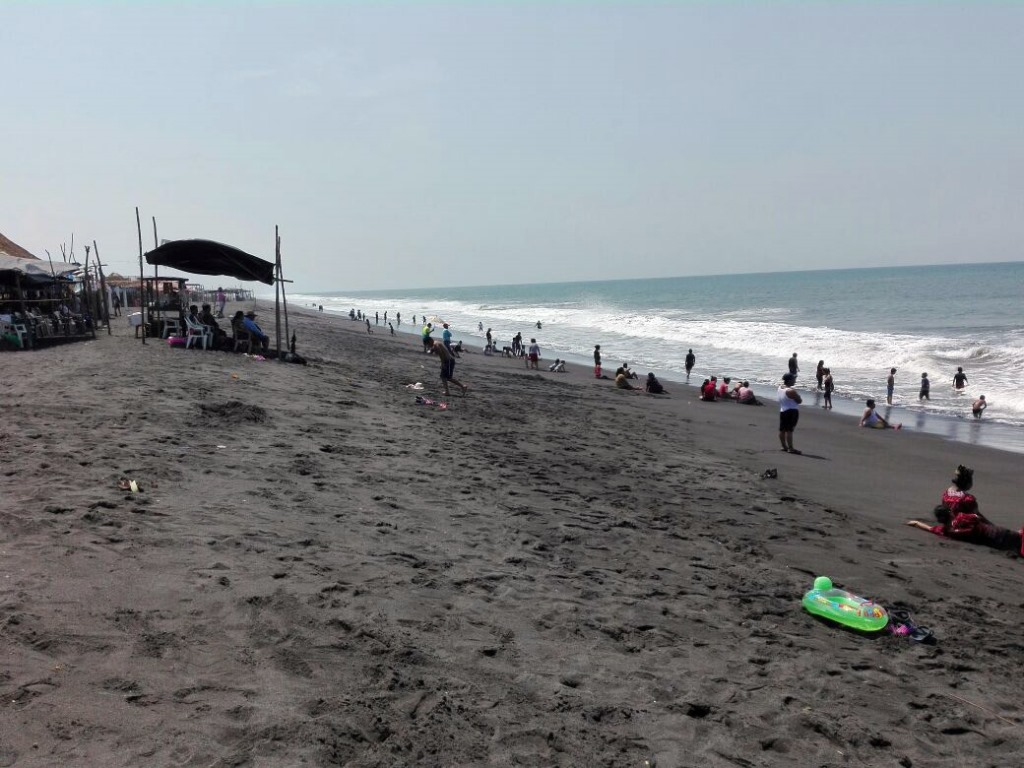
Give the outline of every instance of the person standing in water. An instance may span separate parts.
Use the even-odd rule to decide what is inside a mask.
[[[886,401],[888,405],[892,405],[892,399],[894,392],[895,375],[898,368],[892,367],[886,381],[887,392]]]
[[[594,352],[594,374],[595,378],[602,378],[601,358],[600,349],[600,345],[595,345]]]
[[[982,414],[987,407],[987,404],[985,395],[980,395],[978,399],[973,402],[972,411],[974,418],[978,419],[982,418]]]
[[[815,374],[817,383],[817,389],[821,391],[824,387],[823,383],[825,366],[824,365],[824,360],[819,360],[817,365]]]
[[[690,376],[691,371],[695,364],[695,356],[691,347],[688,352],[685,358],[685,369],[688,380]]]
[[[963,367],[958,367],[956,373],[953,378],[953,388],[958,391],[962,391],[968,382],[967,376],[963,371]]]
[[[928,378],[928,374],[925,372],[921,374],[921,381],[919,395],[919,400],[930,400],[930,382]]]
[[[794,383],[799,373],[799,368],[797,358],[797,354],[798,353],[794,352],[788,362],[788,368],[789,374],[793,377]]]
[[[830,368],[827,367],[823,369],[824,375],[823,385],[824,389],[823,404],[823,409],[830,410],[833,408],[832,401],[832,394],[834,390],[834,382]]]

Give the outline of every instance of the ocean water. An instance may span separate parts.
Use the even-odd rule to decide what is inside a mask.
[[[1024,262],[841,270],[637,280],[357,292],[337,291],[289,296],[297,304],[323,304],[325,311],[347,314],[351,309],[403,317],[399,330],[419,333],[412,316],[443,319],[451,325],[455,339],[483,347],[479,324],[491,329],[500,349],[519,331],[527,341],[536,336],[546,359],[562,358],[591,363],[594,344],[601,344],[605,367],[612,370],[625,360],[642,375],[651,370],[664,380],[685,380],[684,357],[691,347],[698,359],[690,383],[698,384],[709,375],[748,379],[757,390],[774,392],[791,354],[797,351],[801,369],[797,388],[815,390],[815,363],[823,359],[834,376],[836,410],[859,414],[867,397],[877,398],[884,414],[885,380],[891,366],[898,368],[892,419],[958,440],[1024,451],[1024,404],[1019,385],[1024,355]],[[980,426],[970,415],[970,404],[982,393],[990,404]],[[951,380],[960,365],[970,380],[965,392],[954,392]],[[918,401],[919,383],[924,371],[931,381],[931,401]]]

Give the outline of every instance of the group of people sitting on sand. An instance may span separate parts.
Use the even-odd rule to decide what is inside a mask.
[[[713,376],[708,379],[705,379],[700,388],[700,397],[702,401],[712,402],[720,400],[730,400],[738,403],[752,405],[764,405],[757,398],[751,388],[748,381],[744,380],[733,385],[730,377],[726,377],[719,383],[717,377]]]

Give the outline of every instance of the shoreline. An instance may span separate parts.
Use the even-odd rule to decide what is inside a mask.
[[[979,420],[968,417],[954,417],[937,413],[929,413],[926,406],[921,406],[915,401],[888,406],[880,399],[878,411],[888,422],[902,423],[905,430],[938,436],[950,442],[989,448],[1024,455],[1024,429],[983,418]],[[833,393],[833,414],[859,419],[865,407],[862,401]],[[670,374],[654,372],[663,383],[697,389],[704,376],[694,374],[689,382]],[[797,388],[805,400],[805,408],[820,408],[822,395],[814,386],[812,377],[812,388],[804,388],[798,379]],[[775,390],[756,383],[751,386],[757,396],[770,405],[775,401]],[[566,361],[583,369],[592,367],[584,356],[567,353]],[[474,353],[480,353],[485,339],[474,331],[463,335],[463,339],[472,339],[475,344]],[[418,338],[418,330],[406,330],[406,323],[395,332]],[[323,315],[329,315],[353,323],[344,313],[325,311]],[[298,307],[302,311],[317,316],[322,314],[307,307]],[[969,403],[964,407],[970,413]],[[617,360],[611,370],[618,366]]]
[[[974,467],[980,508],[998,525],[1020,526],[1018,455],[917,433],[867,430],[807,407],[795,434],[800,456],[779,451],[776,409],[699,402],[692,387],[669,385],[666,398],[622,391],[571,363],[564,374],[527,371],[521,362],[467,353],[455,371],[472,389],[442,409],[415,399],[439,400],[438,359],[423,354],[412,334],[365,333],[356,323],[301,310],[288,312],[308,367],[137,340],[119,323],[114,336],[4,357],[5,395],[0,443],[0,531],[5,667],[0,683],[11,727],[0,735],[0,756],[17,766],[320,765],[445,768],[450,765],[637,766],[834,764],[959,766],[969,763],[1015,764],[1024,750],[1017,672],[1023,659],[1016,618],[1024,568],[1021,559],[907,528],[906,518],[926,519],[959,462]],[[904,606],[937,636],[937,645],[917,644],[896,635],[858,635],[809,616],[799,602],[817,574],[890,607]],[[139,493],[117,489],[121,477],[138,481]]]

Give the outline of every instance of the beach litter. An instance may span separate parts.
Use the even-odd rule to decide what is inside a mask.
[[[121,478],[118,482],[117,486],[119,490],[135,493],[139,492],[141,489],[136,480],[130,480],[126,478]]]
[[[441,402],[437,402],[425,397],[417,396],[415,402],[418,404],[429,406],[435,406],[441,410],[446,410],[448,407],[447,403]]]
[[[405,385],[407,389],[419,391],[423,390],[424,388],[423,384],[419,382],[415,382],[417,383],[409,384]]]

